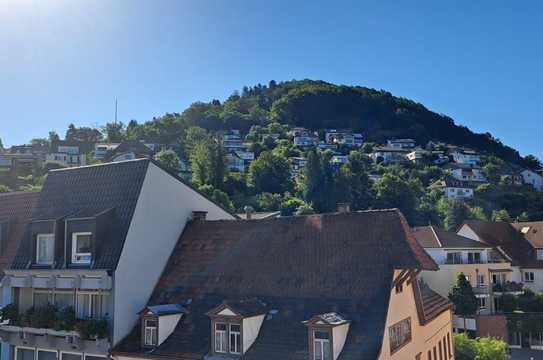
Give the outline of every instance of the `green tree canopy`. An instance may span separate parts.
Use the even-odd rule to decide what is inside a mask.
[[[249,168],[248,179],[248,184],[255,189],[256,192],[283,193],[291,190],[293,186],[290,174],[290,167],[287,159],[278,156],[269,151],[263,151],[257,159],[252,162]]]
[[[165,149],[160,151],[155,155],[154,159],[162,166],[166,169],[176,174],[180,171],[180,160],[178,156],[174,150],[169,149]]]

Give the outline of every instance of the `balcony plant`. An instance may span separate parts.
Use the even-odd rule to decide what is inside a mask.
[[[83,320],[78,322],[76,326],[81,335],[83,339],[93,340],[105,338],[108,336],[108,324],[107,320],[88,319],[90,320]]]
[[[41,307],[33,307],[29,309],[22,315],[20,323],[23,326],[35,328],[53,328],[55,324],[56,320],[57,308],[51,304]]]
[[[10,325],[11,324],[15,324],[18,322],[19,314],[18,308],[16,304],[9,304],[5,306],[0,310],[0,315],[2,319],[2,321],[4,321],[8,320]]]
[[[69,331],[75,329],[76,319],[75,312],[74,308],[70,306],[71,307],[66,307],[57,312],[56,316],[55,327],[54,325],[55,330],[60,330]]]

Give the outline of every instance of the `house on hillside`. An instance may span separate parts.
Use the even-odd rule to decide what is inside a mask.
[[[240,131],[235,129],[230,130],[220,134],[220,140],[223,147],[228,151],[232,151],[245,149],[246,147],[243,142]]]
[[[486,182],[487,180],[482,168],[476,166],[454,163],[444,165],[443,169],[449,173],[454,179],[461,181]]]
[[[94,144],[90,143],[74,141],[59,141],[53,145],[50,153],[46,157],[47,161],[58,163],[64,167],[75,167],[87,165],[87,154],[91,152],[94,147]]]
[[[108,358],[112,347],[125,338],[138,321],[137,313],[145,306],[168,259],[187,223],[204,213],[211,219],[234,219],[235,217],[179,179],[148,159],[128,161],[50,171],[46,179],[31,216],[26,222],[14,259],[3,273],[4,299],[13,304],[20,317],[0,323],[0,338],[7,344],[1,348],[9,352],[9,359],[99,360]]]
[[[445,176],[445,178],[437,181],[433,183],[430,187],[433,188],[440,189],[447,198],[452,199],[466,199],[474,197],[474,192],[475,188],[480,184],[476,182],[468,181],[458,180],[451,176]]]
[[[406,154],[406,159],[415,164],[423,163],[425,160],[430,158],[430,154],[428,151],[421,149],[414,149],[414,150]]]
[[[530,185],[537,191],[543,191],[543,176],[537,172],[532,170],[526,169],[520,172],[521,175],[525,184],[529,184]]]
[[[411,151],[402,148],[394,147],[386,147],[378,146],[373,148],[373,152],[369,156],[377,163],[382,163],[386,164],[391,163],[399,163],[407,161],[406,155]]]
[[[450,155],[455,163],[474,166],[479,164],[481,160],[481,155],[475,151],[470,149],[465,148],[453,147],[450,151]]]
[[[307,162],[307,158],[303,157],[290,157],[289,159],[291,172],[292,176],[295,176],[306,166]]]
[[[386,143],[386,147],[405,149],[411,149],[415,148],[416,144],[415,140],[411,139],[388,139]]]
[[[105,160],[109,154],[110,154],[121,144],[119,143],[97,143],[95,144],[94,153],[94,159],[97,160]]]
[[[130,160],[145,158],[152,158],[155,153],[151,147],[147,146],[144,142],[136,140],[126,140],[122,142],[112,150],[108,151],[106,158],[113,162],[125,161]]]
[[[32,155],[40,164],[46,161],[47,154],[49,153],[49,146],[42,144],[26,144],[24,145],[16,145],[12,146],[5,152],[15,155]]]
[[[453,358],[451,303],[419,280],[418,272],[437,270],[437,266],[416,241],[402,215],[396,210],[384,210],[277,218],[268,220],[193,221],[183,233],[147,305],[139,312],[140,320],[131,333],[113,351],[113,358],[121,360],[142,359],[224,359],[269,360],[320,359],[325,360],[408,359],[437,358],[438,352],[444,360]]]
[[[318,134],[307,129],[303,128],[295,128],[288,132],[293,138],[293,142],[294,146],[304,147],[308,147],[315,146],[319,143],[319,139]]]

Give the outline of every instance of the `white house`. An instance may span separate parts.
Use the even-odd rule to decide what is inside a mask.
[[[538,173],[534,171],[526,169],[521,172],[521,174],[523,178],[524,183],[527,184],[532,185],[535,190],[539,191],[543,191],[543,176],[542,176]]]
[[[473,198],[474,194],[474,190],[477,185],[472,182],[459,180],[447,175],[444,179],[437,181],[430,186],[432,187],[441,189],[443,193],[447,198],[452,199],[460,199]]]
[[[386,145],[388,147],[406,149],[413,149],[416,145],[416,144],[415,140],[411,139],[388,139]]]
[[[451,176],[457,180],[464,181],[484,182],[487,181],[486,177],[481,167],[475,166],[454,163],[450,163],[442,168],[447,171]]]
[[[454,148],[450,154],[452,157],[454,162],[459,164],[472,165],[477,165],[481,161],[481,157],[479,153],[475,152],[474,150],[463,148]]]

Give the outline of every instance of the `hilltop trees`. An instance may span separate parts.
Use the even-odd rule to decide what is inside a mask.
[[[290,167],[288,162],[286,159],[276,155],[269,151],[265,151],[254,161],[250,164],[248,175],[248,183],[256,192],[283,193],[292,190],[293,186],[290,174]]]
[[[174,151],[170,149],[165,149],[167,150],[162,150],[155,155],[154,159],[166,169],[175,173],[178,173],[180,169],[180,160],[178,156]]]

